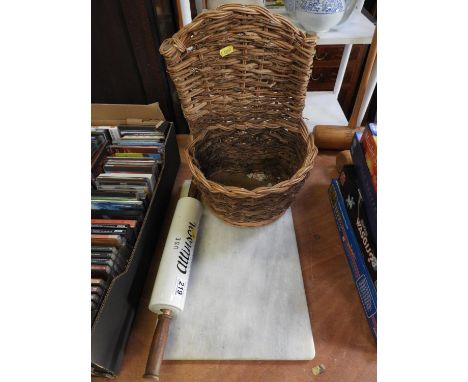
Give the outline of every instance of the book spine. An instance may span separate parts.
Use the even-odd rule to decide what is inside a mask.
[[[340,189],[345,205],[347,214],[360,248],[365,264],[374,283],[375,286],[377,282],[377,248],[369,233],[367,217],[365,213],[361,193],[357,184],[355,166],[353,165],[344,166],[339,178]]]
[[[377,299],[375,287],[365,265],[347,215],[344,203],[337,180],[333,179],[329,189],[329,196],[334,216],[336,221],[339,234],[352,274],[368,323],[375,338],[377,337]]]
[[[366,162],[371,178],[371,182],[374,189],[377,193],[377,144],[376,137],[372,133],[371,129],[368,126],[364,131],[361,140],[362,149],[365,157]]]
[[[374,242],[377,242],[377,195],[371,183],[371,177],[364,156],[358,135],[355,133],[351,147],[351,156],[357,172],[358,183],[363,197],[364,208],[369,222],[370,233]]]

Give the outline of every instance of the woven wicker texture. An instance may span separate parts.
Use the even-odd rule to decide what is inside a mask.
[[[204,12],[161,45],[160,52],[165,57],[168,71],[176,87],[184,114],[195,139],[187,150],[190,169],[195,183],[199,187],[204,199],[217,215],[231,224],[243,226],[257,226],[272,222],[284,213],[293,200],[313,165],[317,150],[301,118],[317,37],[302,32],[281,15],[274,15],[264,8],[256,6],[226,5],[215,10]],[[211,175],[220,171],[229,173],[262,174],[272,181],[271,186],[248,189],[220,184],[210,179]],[[232,45],[233,51],[223,57],[219,50]]]

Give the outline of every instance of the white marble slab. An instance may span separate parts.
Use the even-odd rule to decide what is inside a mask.
[[[172,321],[164,359],[169,360],[311,360],[315,355],[315,351],[299,259],[292,217],[290,209],[277,221],[267,226],[256,228],[238,228],[227,225],[212,214],[209,208],[205,208],[193,261],[184,313],[176,317]]]

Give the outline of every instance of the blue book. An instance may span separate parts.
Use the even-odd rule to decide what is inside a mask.
[[[333,179],[328,191],[330,200],[340,237],[352,274],[368,323],[375,338],[377,338],[377,296],[376,289],[372,281],[372,279],[364,262],[364,258],[361,252],[356,238],[347,214],[346,209],[337,179]]]
[[[359,187],[362,193],[365,212],[367,216],[369,224],[369,229],[374,243],[377,243],[377,194],[372,184],[371,177],[360,142],[362,132],[357,132],[354,136],[351,147],[351,154],[353,162],[356,168]]]

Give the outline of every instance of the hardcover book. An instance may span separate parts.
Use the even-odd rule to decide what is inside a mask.
[[[371,176],[371,181],[374,188],[377,193],[377,125],[370,122],[362,134],[361,143],[366,162]]]
[[[355,236],[350,223],[346,210],[344,202],[337,179],[333,179],[328,191],[333,213],[336,221],[339,234],[351,271],[368,323],[375,338],[377,338],[377,298],[376,289],[366,267]]]
[[[363,200],[362,195],[357,183],[357,177],[356,170],[354,165],[345,165],[339,177],[340,189],[343,197],[348,215],[359,246],[366,266],[373,281],[376,287],[377,281],[377,247],[370,234],[368,228],[368,220],[364,210]]]
[[[358,184],[362,194],[366,214],[368,219],[370,232],[373,240],[377,243],[377,195],[375,190],[372,185],[371,176],[366,163],[360,140],[362,133],[358,131],[354,136],[351,148],[351,156],[356,169]]]

